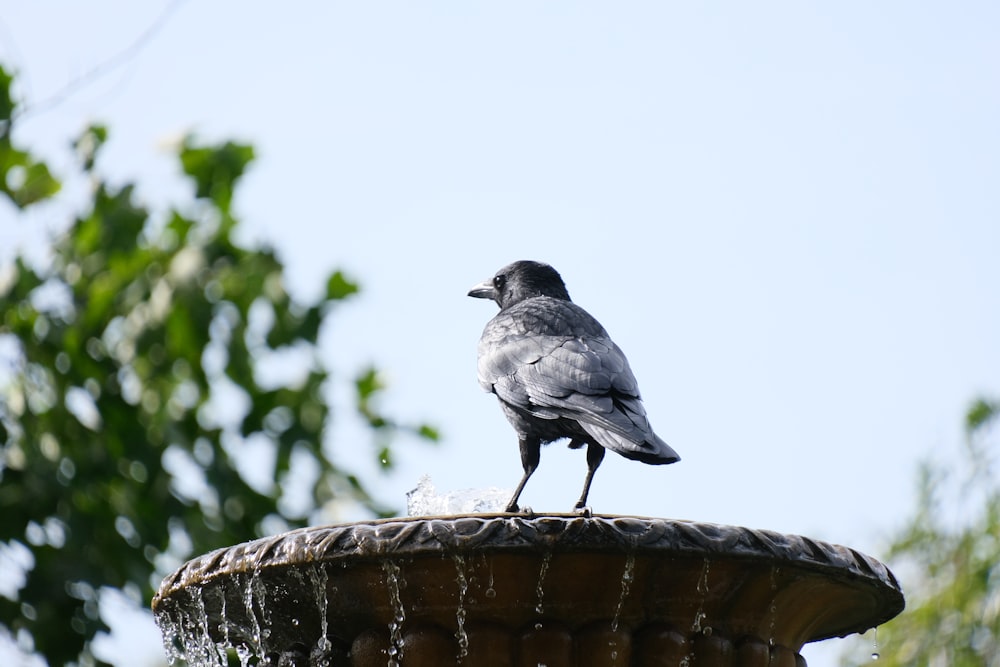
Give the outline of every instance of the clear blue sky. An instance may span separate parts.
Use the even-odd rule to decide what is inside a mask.
[[[53,106],[43,102],[135,42],[168,4],[113,1],[29,3],[0,0],[0,59],[20,70],[21,94],[38,109],[23,120],[18,139],[65,165],[65,147],[88,119],[106,122],[113,131],[103,170],[140,181],[145,199],[167,202],[181,187],[164,145],[191,129],[210,139],[252,140],[260,155],[239,199],[247,239],[274,243],[289,267],[290,289],[305,300],[318,295],[324,274],[340,266],[360,280],[365,292],[338,313],[324,349],[345,374],[373,359],[390,371],[392,411],[439,424],[446,439],[438,448],[402,445],[398,472],[373,482],[383,498],[402,506],[404,493],[428,472],[440,490],[513,485],[521,474],[515,439],[496,405],[475,383],[475,344],[494,306],[464,297],[469,287],[516,258],[547,260],[563,274],[573,298],[601,320],[630,358],[655,429],[684,457],[678,466],[648,467],[609,455],[596,478],[590,501],[596,511],[675,517],[800,533],[878,554],[886,535],[912,506],[916,461],[931,454],[944,459],[960,445],[962,412],[975,395],[1000,393],[1000,6],[990,2],[688,3],[429,2],[252,4],[226,1],[176,3],[154,36],[124,64]],[[549,446],[522,500],[539,511],[567,511],[577,497],[585,468],[582,453]],[[36,246],[58,217],[42,210],[28,221],[0,219],[0,259]],[[331,446],[344,464],[369,471],[362,431],[344,422]],[[841,642],[805,650],[812,667],[829,665]]]

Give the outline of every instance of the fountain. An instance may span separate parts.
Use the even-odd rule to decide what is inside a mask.
[[[866,631],[896,616],[905,605],[898,582],[884,564],[854,550],[798,536],[705,523],[639,517],[594,515],[467,514],[391,519],[302,529],[212,552],[190,561],[164,580],[152,605],[172,663],[180,657],[195,665],[228,665],[227,649],[234,649],[242,665],[292,666],[417,667],[450,665],[556,667],[571,666],[805,666],[799,651],[805,643]]]

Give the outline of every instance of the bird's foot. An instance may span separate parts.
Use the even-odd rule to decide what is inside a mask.
[[[585,518],[591,518],[593,515],[592,509],[588,506],[575,505],[574,512]]]
[[[511,502],[513,503],[508,504],[504,511],[507,513],[517,513],[529,515],[534,515],[534,511],[530,507],[526,506],[522,508],[517,503]]]
[[[531,507],[526,506],[524,507],[520,507],[516,504],[512,504],[507,506],[505,510],[506,513],[520,514],[529,517],[533,517],[535,514]]]

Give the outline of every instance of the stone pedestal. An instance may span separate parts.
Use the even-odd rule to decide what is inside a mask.
[[[528,516],[503,514],[397,519],[305,529],[220,550],[192,560],[164,581],[152,605],[169,654],[195,664],[225,665],[225,647],[234,648],[247,664],[436,667],[457,663],[476,667],[509,666],[793,666],[806,664],[798,653],[804,643],[861,632],[887,621],[903,610],[903,595],[892,573],[881,563],[853,550],[797,536],[710,524],[635,517],[558,515]]]

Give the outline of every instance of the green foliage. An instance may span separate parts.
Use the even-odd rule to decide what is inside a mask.
[[[94,184],[90,204],[52,245],[50,265],[38,268],[17,257],[0,288],[0,338],[12,352],[0,365],[0,543],[28,549],[33,562],[15,599],[0,598],[0,618],[10,631],[27,631],[52,666],[90,657],[87,644],[102,627],[97,604],[102,587],[119,588],[148,604],[159,576],[194,554],[252,539],[277,529],[300,526],[330,499],[350,497],[378,515],[388,511],[369,496],[356,476],[331,464],[322,447],[331,414],[324,390],[330,378],[317,350],[318,335],[337,302],[359,291],[357,285],[338,271],[329,277],[325,298],[316,304],[297,303],[283,288],[283,264],[271,250],[241,248],[231,236],[238,223],[231,207],[237,183],[254,157],[250,145],[203,146],[186,139],[178,155],[184,171],[193,181],[198,200],[158,215],[136,203],[133,185],[110,185],[94,169],[108,130],[93,125],[75,142],[83,176]],[[0,67],[0,107],[6,123],[0,141],[3,191],[18,209],[52,196],[59,189],[44,164],[10,145],[10,78]],[[375,432],[373,454],[388,466],[391,434],[403,429],[431,441],[438,436],[430,426],[401,426],[376,409],[382,387],[375,369],[365,369],[357,383],[357,410]],[[265,361],[294,353],[302,362],[299,377],[279,383],[261,369]],[[286,481],[311,483],[309,508],[282,501]],[[28,178],[12,179],[9,171],[21,167]],[[302,464],[315,474],[297,475]]]
[[[970,437],[988,422],[996,417],[1000,412],[1000,402],[978,399],[972,406],[967,413],[966,424],[966,429],[967,433]]]
[[[255,153],[251,146],[228,142],[220,147],[200,147],[192,144],[188,137],[179,155],[184,171],[195,181],[197,197],[210,199],[223,214],[229,214],[235,183],[242,176]]]
[[[947,665],[951,667],[1000,666],[1000,483],[990,462],[997,442],[992,427],[1000,415],[1000,404],[980,399],[971,406],[966,417],[967,436],[966,459],[944,467],[925,462],[920,469],[917,509],[892,542],[887,558],[900,573],[908,573],[907,610],[877,631],[881,650],[880,667],[924,667],[928,665]]]
[[[336,271],[330,277],[327,283],[327,299],[339,300],[358,292],[359,288],[356,284],[351,281],[340,271]]]
[[[25,151],[14,147],[11,138],[11,133],[16,105],[11,93],[13,76],[0,66],[0,192],[7,196],[16,207],[23,208],[58,193],[60,184],[50,173],[45,164],[35,160]]]

